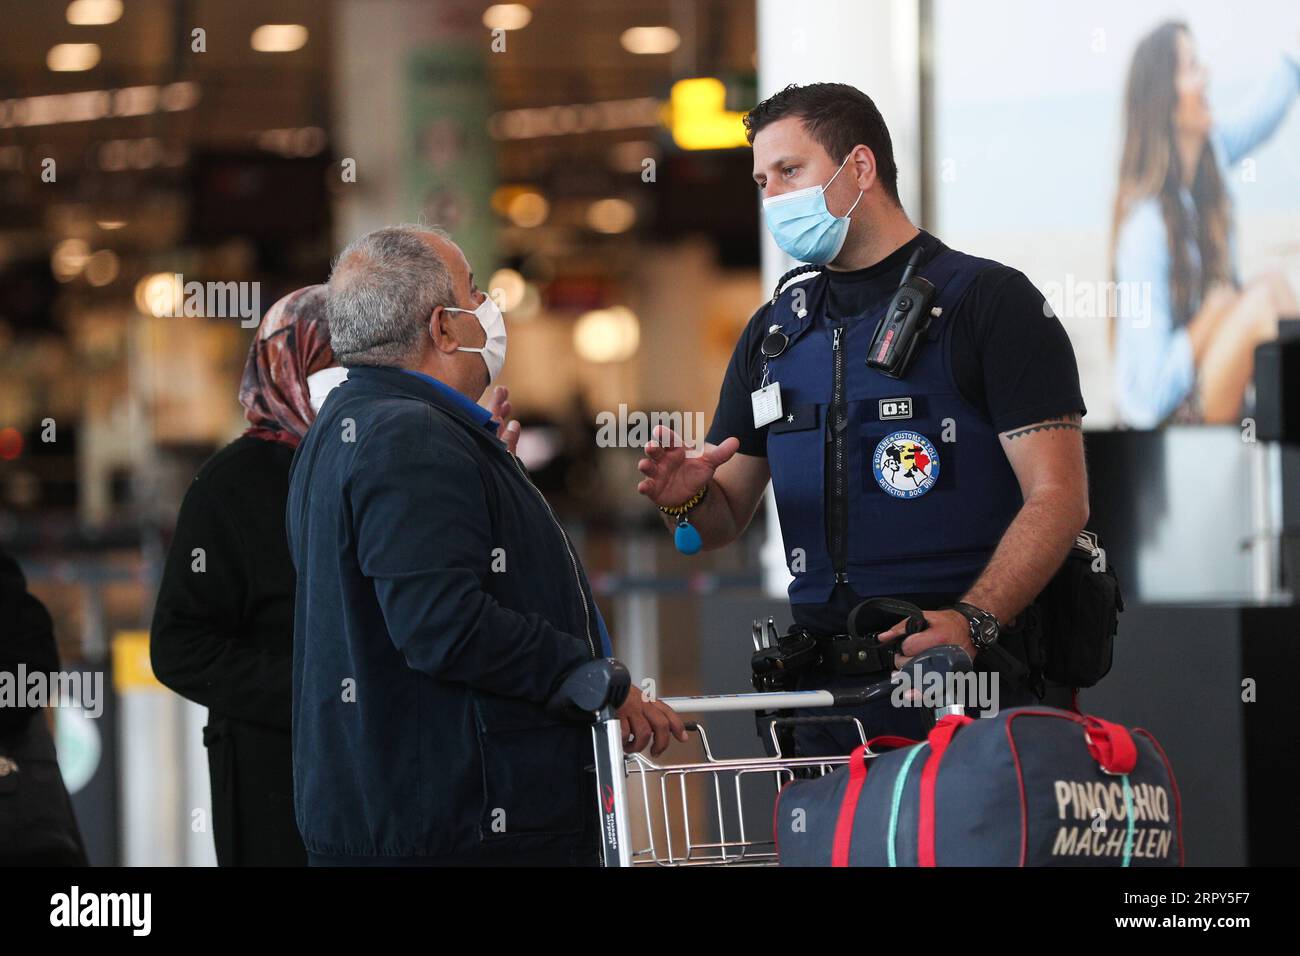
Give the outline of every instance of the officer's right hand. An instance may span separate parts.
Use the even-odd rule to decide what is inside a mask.
[[[671,429],[659,424],[653,431],[652,440],[644,446],[645,457],[638,464],[638,470],[645,476],[636,489],[658,506],[674,506],[682,504],[704,488],[712,478],[716,469],[733,457],[739,448],[739,440],[732,436],[718,445],[705,443],[703,452],[687,454],[688,450],[680,436]]]

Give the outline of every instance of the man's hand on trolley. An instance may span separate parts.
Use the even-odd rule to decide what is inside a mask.
[[[680,716],[668,706],[657,700],[646,700],[636,686],[632,686],[624,703],[617,712],[622,726],[625,753],[639,753],[653,740],[650,750],[651,755],[656,757],[665,752],[673,737],[684,743],[688,738],[684,723]]]

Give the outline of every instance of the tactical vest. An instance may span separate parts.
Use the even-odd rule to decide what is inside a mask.
[[[767,361],[768,380],[780,383],[783,416],[768,426],[767,451],[788,567],[793,575],[788,597],[795,604],[827,602],[837,581],[847,583],[862,597],[927,592],[962,593],[975,581],[1022,503],[1021,491],[990,420],[960,395],[949,362],[951,333],[960,302],[978,274],[995,263],[940,246],[917,271],[937,288],[932,305],[941,308],[904,379],[894,379],[866,366],[866,352],[879,319],[893,298],[892,288],[860,316],[831,316],[826,313],[828,278],[822,273],[780,289],[764,320],[767,330],[776,324],[790,339],[783,352]]]

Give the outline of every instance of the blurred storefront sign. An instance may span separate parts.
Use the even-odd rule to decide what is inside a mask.
[[[405,76],[405,137],[402,162],[407,204],[425,222],[439,225],[453,233],[472,267],[484,278],[496,262],[495,225],[491,213],[491,199],[495,181],[496,149],[483,118],[491,113],[490,85],[481,43],[466,41],[430,45],[411,52]]]

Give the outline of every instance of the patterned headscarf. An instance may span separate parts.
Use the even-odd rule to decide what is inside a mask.
[[[338,364],[332,351],[325,313],[327,286],[313,285],[288,294],[276,302],[265,315],[250,349],[240,387],[239,398],[250,426],[245,435],[282,442],[295,448],[316,416],[311,405],[307,376]]]

